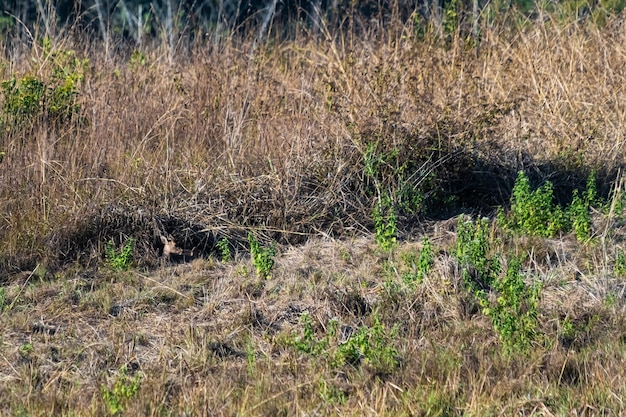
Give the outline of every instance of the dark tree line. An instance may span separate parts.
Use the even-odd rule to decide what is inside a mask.
[[[254,31],[262,34],[270,27],[288,28],[297,25],[315,29],[323,22],[330,27],[341,25],[347,18],[356,16],[364,22],[395,17],[405,21],[416,11],[426,20],[436,16],[448,0],[169,0],[0,0],[4,23],[13,18],[13,27],[18,26],[15,18],[19,19],[19,23],[29,27],[37,25],[72,25],[98,32],[107,32],[133,38],[149,35],[161,30],[179,30],[183,27],[205,31]],[[474,0],[462,0],[471,4]]]
[[[331,29],[340,27],[352,19],[358,19],[364,27],[374,20],[379,22],[391,19],[406,21],[417,16],[422,23],[440,26],[445,19],[457,19],[456,25],[469,22],[475,25],[486,3],[497,12],[514,7],[527,11],[535,8],[538,3],[534,0],[0,0],[0,28],[5,34],[20,27],[49,29],[53,26],[69,26],[107,37],[119,36],[141,42],[142,38],[163,34],[198,33],[236,33],[260,35],[268,34],[270,30],[288,32],[296,26],[314,31],[324,25]],[[578,4],[587,0],[554,0],[549,4],[574,3]],[[589,0],[590,4],[602,3],[603,0]],[[625,0],[611,0],[623,4]]]

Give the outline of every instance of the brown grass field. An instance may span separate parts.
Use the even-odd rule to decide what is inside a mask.
[[[106,55],[102,44],[65,29],[49,41],[6,39],[0,42],[0,153],[0,415],[306,416],[626,416],[626,288],[624,178],[626,131],[626,25],[623,13],[593,22],[547,16],[542,22],[513,15],[482,27],[479,42],[460,35],[417,34],[412,22],[386,21],[370,28],[325,29],[259,43],[237,37],[181,43],[174,52],[157,43],[138,50],[119,42]],[[550,180],[556,202],[565,207],[594,171],[601,204],[591,208],[591,231],[585,240],[568,230],[544,237],[512,232],[495,220],[497,207],[509,210],[513,185],[521,169],[535,186]],[[486,284],[483,305],[468,283],[480,275],[478,263],[468,268],[461,257],[460,228],[467,218],[488,217],[484,257],[501,283],[518,258],[525,284],[510,291],[523,299],[511,327],[525,322],[514,336],[506,336],[491,315],[513,284]],[[249,231],[264,249],[273,244],[275,263],[265,275],[250,252]],[[391,249],[382,248],[376,213],[391,207],[395,207]],[[172,238],[196,258],[175,263],[162,258],[162,234]],[[411,281],[422,265],[428,245],[433,246],[426,273]],[[536,304],[524,289],[539,288]],[[29,102],[39,84],[43,95]],[[124,261],[124,246],[133,256]]]

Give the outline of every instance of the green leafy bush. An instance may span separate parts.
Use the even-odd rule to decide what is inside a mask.
[[[553,186],[551,182],[546,182],[540,187],[533,191],[528,178],[523,171],[520,171],[515,183],[511,200],[511,212],[508,219],[501,218],[505,224],[515,230],[518,230],[533,236],[550,237],[554,236],[560,231],[566,230],[568,227],[567,217],[561,208],[554,204]]]
[[[457,257],[463,279],[467,288],[481,305],[483,314],[487,315],[491,320],[495,330],[503,344],[505,353],[509,354],[515,352],[527,352],[536,335],[538,324],[538,304],[542,287],[536,283],[528,287],[524,281],[519,260],[514,259],[510,262],[506,273],[502,275],[501,262],[497,255],[491,255],[492,250],[488,233],[489,223],[485,218],[475,222],[469,221],[462,217],[459,221],[457,236]]]
[[[231,251],[229,246],[229,242],[227,238],[223,238],[218,241],[216,245],[220,255],[222,262],[229,262],[232,260],[232,256]]]
[[[397,235],[396,214],[389,196],[385,195],[379,201],[373,211],[372,216],[374,221],[375,237],[377,244],[385,251],[391,251],[395,248],[397,241]]]
[[[20,77],[14,76],[0,83],[3,98],[2,111],[0,115],[0,120],[6,129],[27,127],[33,124],[39,117],[44,116],[49,119],[57,126],[67,123],[72,116],[79,113],[80,107],[76,99],[79,94],[80,85],[83,80],[89,60],[78,59],[73,51],[53,50],[50,38],[44,38],[41,45],[44,59],[45,60],[39,75],[26,74]]]
[[[479,290],[490,286],[500,271],[500,263],[497,257],[491,255],[489,231],[489,221],[485,218],[481,219],[474,222],[462,215],[458,220],[457,229],[457,236],[456,255],[464,282],[473,290]]]
[[[274,258],[276,255],[276,249],[274,245],[267,247],[262,247],[252,232],[248,232],[248,239],[250,246],[250,251],[258,276],[264,279],[270,278],[270,273],[275,263]]]
[[[134,239],[130,238],[124,244],[120,250],[118,251],[113,240],[110,240],[105,247],[105,259],[109,267],[114,270],[119,271],[128,270],[132,264],[134,248]]]
[[[511,208],[509,213],[505,214],[504,210],[500,209],[498,215],[498,221],[500,225],[532,236],[547,237],[555,237],[559,232],[567,233],[573,230],[579,240],[588,239],[591,235],[591,225],[590,210],[592,206],[600,204],[597,194],[595,180],[595,174],[591,173],[587,180],[586,189],[582,195],[575,189],[571,204],[564,209],[555,204],[553,187],[552,183],[548,181],[535,190],[531,189],[530,181],[523,171],[520,171],[515,183],[511,199]]]
[[[492,290],[495,294],[495,301],[490,301],[485,292],[478,294],[483,313],[490,318],[495,330],[503,344],[506,353],[527,352],[535,338],[538,326],[538,307],[541,291],[541,285],[537,283],[528,286],[524,281],[521,271],[521,263],[514,258],[510,263],[505,275],[497,277],[493,284]]]
[[[405,265],[409,270],[402,272],[402,278],[405,283],[411,287],[417,284],[420,284],[430,271],[434,263],[434,252],[432,244],[428,237],[424,237],[422,244],[422,249],[419,253],[419,255],[413,252],[406,253],[401,255]]]
[[[301,317],[302,331],[301,336],[294,337],[291,345],[301,352],[315,356],[325,356],[334,367],[341,367],[346,365],[359,366],[362,362],[372,367],[375,372],[381,374],[390,374],[399,364],[398,353],[392,342],[397,333],[397,327],[387,331],[378,316],[374,316],[374,322],[371,327],[363,326],[351,334],[344,340],[339,340],[338,321],[334,319],[326,325],[327,333],[321,338],[316,337],[315,332],[310,314],[304,312]]]
[[[115,381],[110,389],[106,386],[101,386],[101,395],[104,402],[110,415],[113,416],[119,415],[124,412],[129,402],[138,392],[141,386],[141,378],[139,374],[137,374],[131,379],[127,374],[126,366],[120,368],[118,377]]]

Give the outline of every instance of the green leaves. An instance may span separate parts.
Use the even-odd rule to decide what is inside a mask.
[[[58,125],[67,123],[73,115],[80,111],[80,106],[76,101],[89,61],[78,59],[72,50],[53,50],[50,39],[44,38],[41,44],[44,60],[41,64],[42,70],[35,75],[27,74],[20,77],[13,76],[1,82],[0,86],[3,98],[2,111],[0,115],[0,121],[6,129],[30,127],[40,115],[48,118]]]
[[[457,257],[463,278],[468,290],[472,293],[479,303],[483,313],[490,318],[495,330],[503,344],[505,353],[510,354],[515,352],[526,353],[535,337],[538,326],[538,305],[542,287],[538,284],[526,285],[521,270],[521,263],[516,257],[510,260],[505,274],[503,275],[499,256],[491,254],[491,247],[488,231],[489,224],[486,218],[474,222],[468,221],[461,217],[458,224],[457,241]]]
[[[274,245],[267,247],[262,247],[252,232],[248,232],[248,239],[250,246],[250,251],[257,273],[260,278],[266,279],[270,278],[270,273],[274,265],[274,258],[276,255],[276,249]]]
[[[120,250],[117,250],[114,241],[110,240],[105,247],[105,260],[110,268],[117,271],[124,271],[129,269],[132,264],[134,248],[134,239],[130,238],[124,244]]]
[[[511,198],[511,208],[509,213],[505,214],[501,208],[498,213],[498,221],[500,225],[533,236],[551,238],[562,232],[567,233],[573,230],[579,242],[588,239],[591,235],[591,223],[590,210],[593,205],[599,204],[595,182],[595,173],[591,173],[587,180],[586,189],[581,196],[578,190],[574,191],[571,204],[564,209],[554,203],[554,191],[552,183],[548,181],[535,190],[531,189],[530,181],[523,171],[520,171],[516,180]]]

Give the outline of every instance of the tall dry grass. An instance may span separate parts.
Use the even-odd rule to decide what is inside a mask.
[[[0,226],[3,273],[34,267],[40,261],[55,267],[80,258],[87,262],[105,240],[139,237],[141,255],[148,265],[155,259],[160,234],[186,230],[185,239],[203,243],[208,252],[216,236],[226,236],[237,242],[247,228],[257,228],[287,243],[298,243],[312,235],[350,236],[371,230],[374,198],[363,172],[363,155],[372,142],[379,154],[399,150],[389,173],[405,164],[427,199],[423,215],[444,215],[463,207],[484,210],[506,202],[517,170],[522,169],[569,189],[581,185],[588,171],[596,168],[607,185],[623,164],[626,31],[621,15],[600,26],[589,22],[495,25],[483,27],[478,48],[457,37],[444,41],[431,34],[419,39],[411,24],[395,24],[356,33],[322,31],[322,35],[260,44],[243,39],[227,39],[209,44],[195,43],[170,62],[165,49],[155,46],[134,53],[121,45],[118,53],[108,60],[97,42],[68,34],[53,41],[50,52],[38,44],[3,44],[2,79],[31,75],[49,81],[56,51],[71,51],[90,61],[75,101],[81,108],[68,122],[54,125],[43,113],[30,126],[7,126],[0,138],[0,148],[6,154],[0,166],[3,222]],[[402,217],[405,227],[419,217]]]

